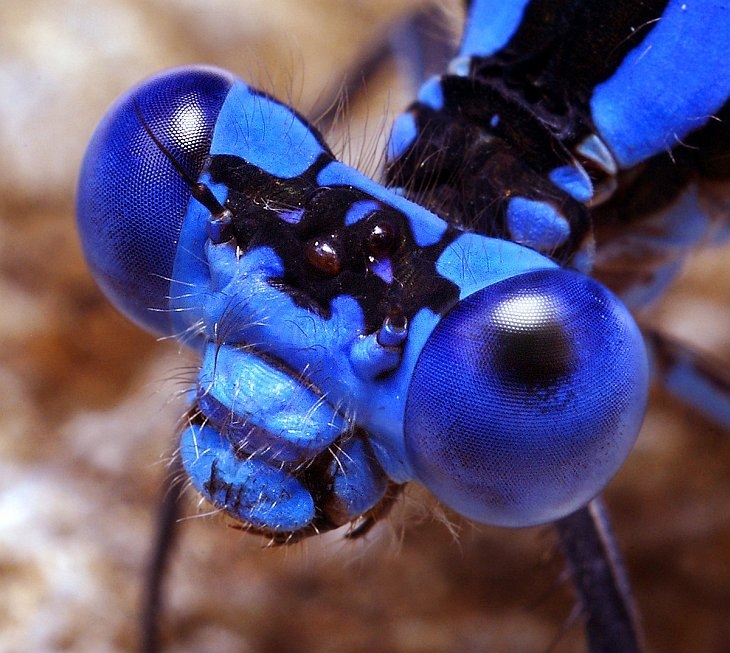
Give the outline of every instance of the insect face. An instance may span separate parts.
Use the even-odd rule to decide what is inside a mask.
[[[282,537],[317,532],[353,521],[388,499],[390,485],[419,480],[456,511],[479,521],[518,527],[557,519],[577,509],[602,490],[627,455],[637,434],[646,401],[647,374],[642,341],[634,322],[618,300],[597,283],[515,243],[464,232],[336,161],[317,133],[294,112],[221,70],[179,69],[153,77],[120,100],[101,123],[87,152],[79,192],[79,221],[87,257],[103,288],[120,309],[145,326],[166,335],[196,334],[203,358],[188,426],[183,430],[180,453],[193,484],[203,496],[250,528]]]

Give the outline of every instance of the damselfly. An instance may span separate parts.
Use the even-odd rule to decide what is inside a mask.
[[[643,341],[622,303],[582,273],[594,273],[637,309],[662,290],[680,249],[701,240],[712,222],[727,221],[727,170],[727,73],[678,59],[678,42],[705,61],[719,61],[728,17],[718,4],[698,9],[671,2],[606,14],[594,6],[566,3],[557,12],[545,3],[473,4],[460,53],[444,78],[425,83],[414,106],[397,121],[388,147],[386,175],[400,190],[393,195],[337,162],[316,132],[284,106],[217,69],[178,69],[147,81],[118,102],[93,137],[82,174],[78,207],[87,256],[102,286],[122,310],[144,326],[196,346],[204,356],[179,454],[195,488],[220,509],[275,542],[291,542],[351,522],[351,536],[363,535],[390,507],[406,481],[419,480],[455,511],[484,523],[523,527],[556,520],[584,604],[592,650],[633,650],[639,639],[623,577],[598,504],[582,508],[608,481],[631,449],[646,402],[647,366]],[[705,383],[692,398],[684,350],[652,332],[650,347],[674,389],[721,420],[727,418],[726,377],[690,355],[694,383]],[[403,194],[434,210],[441,219],[402,199]]]

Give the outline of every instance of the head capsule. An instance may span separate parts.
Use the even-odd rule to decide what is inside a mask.
[[[169,305],[170,287],[180,234],[191,198],[190,180],[197,180],[209,154],[218,116],[235,79],[226,72],[214,68],[188,67],[170,70],[150,78],[120,97],[107,113],[94,132],[83,162],[78,188],[77,207],[78,224],[85,256],[96,280],[113,303],[131,319],[150,330],[165,334],[171,333]]]
[[[638,434],[647,401],[648,372],[643,340],[630,314],[610,292],[589,277],[562,269],[546,269],[517,275],[481,289],[458,302],[437,325],[422,350],[416,364],[405,408],[405,448],[417,479],[457,512],[480,522],[506,526],[527,526],[556,520],[582,507],[602,490],[626,458]]]

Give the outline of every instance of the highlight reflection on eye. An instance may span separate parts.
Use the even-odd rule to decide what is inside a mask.
[[[489,319],[495,328],[495,346],[489,350],[489,355],[483,363],[489,365],[503,378],[505,383],[512,383],[532,388],[549,385],[573,370],[576,362],[576,354],[561,317],[564,308],[552,297],[539,294],[520,294],[506,299],[496,306]]]

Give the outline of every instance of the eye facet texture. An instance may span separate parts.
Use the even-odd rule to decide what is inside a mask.
[[[139,324],[154,331],[168,333],[170,329],[168,311],[169,289],[179,234],[191,196],[189,187],[180,170],[196,181],[208,156],[218,113],[233,83],[233,77],[217,69],[188,67],[170,70],[146,80],[121,97],[106,114],[94,133],[83,162],[78,189],[77,214],[84,252],[97,281],[117,307]]]
[[[577,273],[558,269],[524,273],[487,287],[460,301],[436,326],[417,361],[406,405],[405,422],[406,449],[417,479],[454,510],[477,521],[504,526],[527,526],[559,519],[584,505],[603,489],[627,456],[639,431],[647,398],[648,373],[644,346],[638,328],[624,306],[598,283]]]

